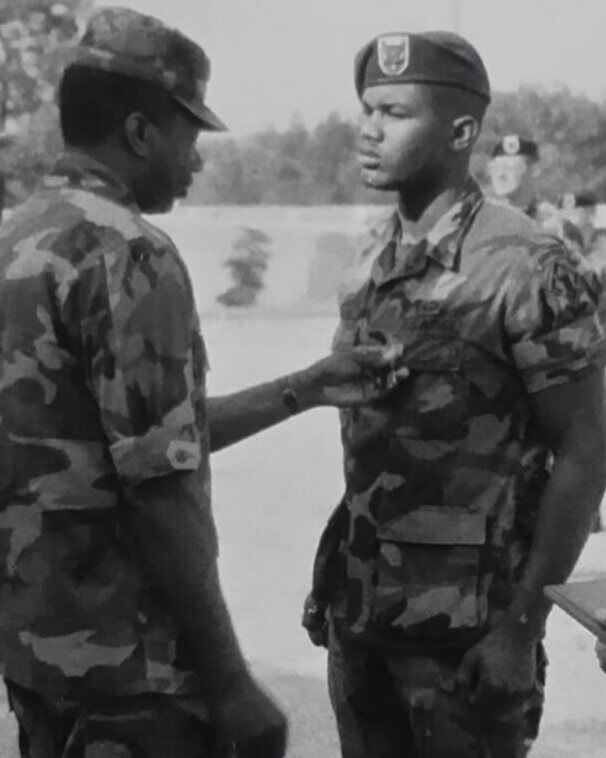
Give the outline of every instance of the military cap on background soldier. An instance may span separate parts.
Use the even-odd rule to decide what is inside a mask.
[[[317,405],[359,404],[382,396],[388,387],[389,361],[382,350],[334,354],[302,370],[255,388],[206,401],[206,354],[188,273],[172,241],[140,214],[169,211],[177,197],[184,197],[202,163],[195,144],[201,130],[223,130],[224,124],[204,102],[211,64],[200,46],[158,20],[123,8],[105,8],[93,16],[59,84],[59,110],[67,150],[40,188],[0,229],[0,315],[4,343],[0,355],[1,521],[6,539],[0,540],[0,664],[19,729],[23,757],[65,758],[75,745],[78,755],[198,758],[232,747],[235,755],[281,758],[286,750],[286,719],[251,676],[236,640],[218,582],[216,533],[210,503],[209,453]]]
[[[539,160],[539,151],[537,143],[530,139],[525,139],[516,134],[511,134],[505,136],[494,145],[492,152],[492,157],[507,156],[521,156],[526,158],[531,162],[535,162]]]

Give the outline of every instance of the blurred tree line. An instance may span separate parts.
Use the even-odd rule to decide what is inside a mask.
[[[61,149],[57,110],[55,103],[55,89],[70,45],[78,36],[78,18],[91,7],[91,0],[0,0],[0,171],[2,190],[6,184],[8,205],[23,199],[31,190],[38,178]]]
[[[223,204],[295,204],[312,205],[390,202],[389,194],[371,191],[361,186],[355,157],[356,125],[333,113],[311,130],[297,117],[288,129],[280,132],[270,129],[242,139],[212,137],[205,140],[207,164],[191,191],[190,201]],[[77,38],[80,18],[92,7],[92,0],[0,0],[0,178],[5,175],[9,205],[23,199],[32,189],[39,175],[50,167],[61,147],[54,92],[70,46]],[[525,87],[513,93],[496,93],[488,114],[473,165],[476,176],[485,181],[485,165],[494,143],[504,134],[517,132],[538,141],[541,151],[540,189],[546,199],[554,200],[565,191],[591,190],[606,202],[606,105],[568,91]]]
[[[392,202],[389,194],[368,190],[361,185],[355,157],[356,125],[334,113],[313,129],[307,129],[300,119],[295,119],[286,131],[267,130],[242,139],[212,138],[203,143],[207,164],[190,195],[191,203],[276,204],[312,205]],[[591,190],[606,202],[606,102],[599,103],[565,89],[549,90],[536,87],[524,87],[515,92],[495,94],[487,115],[472,166],[475,175],[483,182],[487,181],[486,166],[493,146],[504,134],[517,133],[535,140],[540,144],[541,164],[539,189],[545,199],[554,201],[567,191]]]

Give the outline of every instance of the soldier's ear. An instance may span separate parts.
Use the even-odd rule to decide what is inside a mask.
[[[152,145],[151,143],[154,137],[150,123],[142,113],[138,112],[133,112],[128,115],[124,123],[124,137],[128,148],[137,156],[143,158],[147,158],[151,151]]]
[[[452,133],[450,146],[453,151],[459,152],[469,150],[472,148],[480,132],[480,125],[477,119],[469,114],[455,119],[452,124]]]

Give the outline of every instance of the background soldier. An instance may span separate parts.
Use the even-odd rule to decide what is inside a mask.
[[[11,705],[19,722],[21,754],[30,758],[57,758],[61,756],[187,758],[219,755],[227,743],[235,743],[237,756],[283,756],[286,738],[285,718],[250,676],[238,646],[217,580],[216,539],[210,504],[209,453],[316,405],[359,402],[382,393],[386,362],[382,351],[335,354],[300,372],[240,393],[206,402],[204,381],[207,364],[188,275],[173,243],[140,215],[169,210],[176,198],[185,196],[201,160],[195,146],[200,131],[225,128],[204,102],[210,64],[202,49],[178,32],[149,17],[116,7],[96,13],[61,80],[59,99],[62,131],[69,150],[40,189],[0,232],[0,420],[2,502],[0,506],[0,656]]]
[[[523,138],[516,134],[511,134],[504,137],[495,145],[487,168],[491,184],[491,190],[494,197],[522,210],[532,218],[541,221],[557,211],[554,206],[538,199],[536,189],[536,179],[540,170],[538,144],[532,140]]]
[[[598,203],[597,198],[592,192],[585,191],[577,193],[567,193],[560,199],[558,217],[561,221],[560,234],[574,251],[587,258],[588,262],[603,276],[606,268],[606,229],[596,227],[597,207]]]
[[[407,755],[428,758],[511,758],[524,755],[538,728],[543,692],[542,638],[548,609],[542,587],[566,580],[588,535],[604,487],[603,338],[596,312],[601,291],[598,278],[559,242],[522,214],[486,199],[469,173],[469,160],[490,96],[487,73],[476,51],[462,37],[446,32],[382,35],[365,46],[356,58],[355,81],[362,108],[358,151],[364,181],[371,187],[398,192],[398,207],[375,239],[370,277],[344,301],[335,342],[338,347],[402,342],[411,377],[382,407],[342,412],[346,493],[320,542],[311,594],[303,618],[313,640],[321,642],[328,619],[329,687],[344,758],[384,758]]]

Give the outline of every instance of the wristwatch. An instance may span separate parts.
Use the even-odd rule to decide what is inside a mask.
[[[295,415],[299,413],[300,409],[297,395],[294,389],[288,388],[283,391],[282,396],[282,402],[288,411],[290,415]]]

